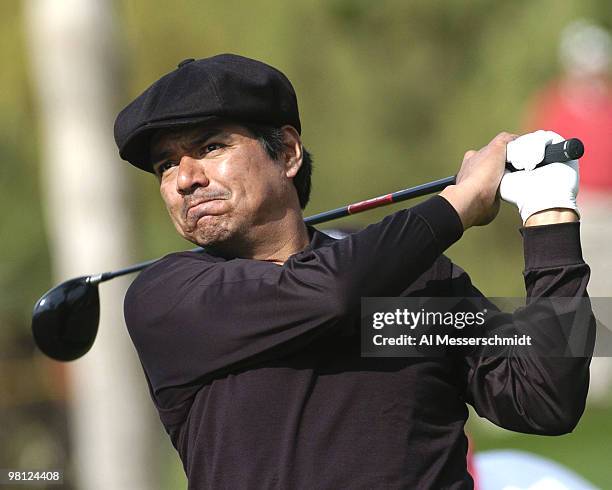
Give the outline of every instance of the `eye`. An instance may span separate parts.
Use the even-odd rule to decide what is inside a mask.
[[[210,143],[205,145],[204,145],[197,150],[196,153],[197,158],[202,158],[207,154],[219,149],[223,147],[225,145],[218,143]]]
[[[159,176],[163,175],[165,171],[172,167],[176,165],[176,162],[169,160],[160,164],[156,169],[156,174]]]

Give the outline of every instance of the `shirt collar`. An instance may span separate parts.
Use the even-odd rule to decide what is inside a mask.
[[[310,225],[306,225],[308,233],[311,242],[302,250],[292,255],[293,256],[309,252],[318,248],[328,246],[335,242],[337,239],[330,236]],[[238,257],[228,257],[218,254],[206,249],[201,252],[182,252],[185,253],[195,253],[204,258],[212,262],[222,262],[230,260]]]

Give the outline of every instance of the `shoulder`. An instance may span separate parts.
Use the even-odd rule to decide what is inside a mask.
[[[447,280],[451,279],[457,275],[459,271],[463,272],[464,271],[451,261],[452,260],[442,253],[432,265],[430,269],[423,275],[429,280]]]
[[[124,301],[124,310],[126,319],[137,317],[154,317],[172,309],[182,301],[198,296],[203,299],[206,295],[215,295],[221,286],[231,283],[243,283],[248,280],[261,279],[269,276],[279,269],[276,265],[263,262],[244,259],[234,259],[228,260],[202,252],[177,252],[165,256],[141,272],[127,290]]]
[[[468,274],[448,257],[442,253],[435,261],[430,268],[423,273],[409,288],[406,292],[406,294],[428,296],[454,296],[459,291],[464,291],[472,284]]]
[[[132,319],[148,317],[159,311],[162,305],[165,309],[181,300],[191,285],[198,282],[198,278],[207,278],[212,281],[212,276],[219,275],[219,266],[212,257],[204,253],[192,252],[177,252],[165,256],[141,272],[129,286],[124,299],[124,314],[129,327]]]
[[[195,275],[207,273],[215,269],[215,263],[210,257],[205,254],[196,252],[177,252],[165,256],[145,269],[137,276],[128,289],[128,295],[133,295],[150,293],[158,289],[166,289],[170,286],[176,286],[176,282],[193,277]]]

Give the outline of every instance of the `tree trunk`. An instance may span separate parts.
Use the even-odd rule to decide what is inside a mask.
[[[57,281],[86,274],[100,272],[132,263],[130,236],[131,231],[128,178],[126,164],[119,162],[112,138],[112,128],[119,84],[117,75],[119,63],[114,44],[116,38],[110,0],[28,0],[25,4],[25,18],[34,84],[38,95],[41,139],[41,179],[54,273]],[[157,485],[157,436],[160,422],[155,422],[145,380],[124,324],[122,310],[123,297],[130,278],[122,278],[101,285],[101,322],[97,341],[87,356],[68,365],[73,468],[65,477],[73,476],[78,489],[155,489]]]

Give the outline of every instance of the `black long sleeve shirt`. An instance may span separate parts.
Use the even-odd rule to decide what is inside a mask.
[[[205,253],[184,252],[171,254],[141,273],[125,295],[126,324],[143,366],[151,394],[162,421],[183,462],[191,489],[472,488],[473,482],[466,468],[467,441],[463,430],[468,414],[466,403],[471,403],[479,414],[504,427],[525,432],[555,434],[571,431],[582,413],[587,390],[589,358],[444,358],[365,358],[360,356],[359,314],[361,296],[481,296],[467,274],[443,255],[444,250],[461,237],[463,229],[457,213],[444,198],[436,196],[410,209],[399,211],[355,234],[338,241],[310,228],[311,243],[280,266],[266,261],[222,258]],[[578,222],[522,229],[526,264],[524,275],[528,297],[559,296],[584,298],[590,270],[581,257]]]

